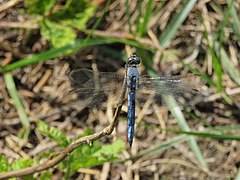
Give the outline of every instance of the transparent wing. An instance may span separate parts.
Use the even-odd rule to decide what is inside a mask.
[[[203,84],[203,82],[199,76],[192,74],[188,74],[184,75],[164,76],[158,76],[154,77],[148,76],[141,76],[139,83],[139,91],[143,94],[151,94],[154,98],[155,102],[162,104],[162,103],[166,104],[169,99],[178,100],[181,98],[183,99],[190,98],[198,93],[200,88]]]
[[[103,72],[95,73],[93,71],[86,69],[78,69],[72,71],[69,76],[75,88],[73,91],[78,93],[80,101],[81,100],[86,101],[86,102],[90,107],[95,106],[100,106],[105,102],[110,99],[115,101],[116,102],[120,96],[122,92],[121,92],[124,79],[124,76],[120,76],[114,73],[107,72]]]
[[[190,99],[197,94],[199,89],[203,84],[203,82],[199,76],[191,74],[185,74],[187,75],[163,76],[149,76],[145,75],[140,77],[139,82],[139,87],[137,91],[137,96],[138,100],[142,101],[146,101],[149,97],[153,98],[155,102],[161,104],[165,104],[170,99],[179,100],[179,98]],[[96,106],[100,106],[108,100],[111,100],[118,103],[119,97],[121,97],[123,81],[124,81],[124,76],[120,76],[114,73],[106,72],[100,72],[94,75],[93,71],[86,69],[78,69],[72,71],[69,76],[75,88],[74,92],[78,92],[80,100],[86,101],[89,107]]]

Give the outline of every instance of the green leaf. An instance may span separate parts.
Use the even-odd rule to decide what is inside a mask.
[[[41,24],[41,33],[43,37],[50,41],[51,45],[55,47],[61,47],[68,44],[72,42],[76,39],[76,33],[73,28],[74,27],[80,30],[85,29],[86,27],[86,23],[90,20],[88,19],[92,18],[96,10],[97,6],[89,1],[90,0],[82,0],[80,1],[76,0],[72,0],[67,2],[65,6],[65,7],[50,16],[49,17],[44,19]]]
[[[87,144],[81,146],[74,150],[74,152],[70,154],[69,160],[65,160],[59,165],[62,170],[67,171],[67,169],[70,163],[70,168],[71,172],[75,172],[80,168],[92,167],[93,166],[98,164],[97,158],[92,156],[92,154],[101,148],[98,141],[94,141],[92,145],[91,146]],[[71,160],[71,162],[69,162],[67,161]]]
[[[64,9],[55,13],[50,17],[51,21],[53,21],[60,24],[69,26],[69,25],[78,29],[83,29],[86,27],[86,23],[88,22],[90,18],[92,18],[96,10],[97,6],[96,4],[91,3],[91,1],[87,0],[80,0],[82,1],[76,0],[71,0],[65,7]]]
[[[21,158],[20,159],[16,159],[11,165],[11,169],[14,170],[18,170],[23,169],[27,167],[29,167],[34,164],[35,160],[34,162],[34,159],[28,158],[29,159]],[[34,178],[32,174],[24,176],[21,178],[24,180],[34,180],[37,178]]]
[[[54,6],[57,0],[25,0],[25,7],[28,8],[29,13],[34,14],[43,15],[42,20],[40,24],[41,26],[41,35],[50,42],[52,46],[57,47],[61,47],[74,41],[77,35],[73,28],[73,27],[81,30],[86,28],[86,24],[89,20],[89,19],[93,17],[95,12],[97,8],[97,5],[93,3],[89,0],[70,0],[66,2],[63,6],[58,5],[59,7],[54,9],[54,13],[51,14],[50,11]]]
[[[101,147],[101,146],[98,141],[94,141],[92,145],[91,146],[87,144],[79,147],[71,154],[69,160],[71,160],[70,164],[70,168],[72,173],[76,172],[79,168],[86,168],[96,166],[102,164],[106,162],[112,161],[117,159],[117,154],[123,150],[124,148],[124,144],[121,140],[117,140],[117,141],[110,145],[105,145]],[[66,159],[60,165],[60,167],[66,171],[67,168],[69,163]]]
[[[51,179],[52,175],[53,174],[47,171],[42,171],[44,172],[41,172],[40,180],[47,180]]]
[[[53,127],[49,126],[44,122],[40,120],[38,120],[38,128],[39,132],[40,132],[45,135],[47,136],[58,144],[59,146],[64,147],[68,146],[71,142],[71,139],[67,137],[64,133],[57,129]]]
[[[13,162],[11,166],[13,170],[17,170],[25,168],[31,166],[34,162],[34,160],[30,158],[28,159],[17,159]]]
[[[32,14],[45,15],[49,13],[49,12],[53,7],[56,2],[56,0],[25,0],[24,3],[24,5],[27,9],[28,13]]]
[[[7,158],[3,155],[0,155],[0,172],[7,172],[10,168],[10,166],[9,166]]]
[[[47,19],[45,19],[42,21],[41,28],[41,33],[43,37],[49,41],[50,41],[51,45],[55,47],[61,47],[66,45],[74,41],[76,37],[76,34],[72,28],[58,24]]]
[[[103,146],[103,147],[93,154],[93,156],[94,156],[98,158],[98,160],[102,161],[113,160],[116,158],[117,154],[117,153],[121,152],[124,148],[124,143],[120,140],[115,141],[113,144]]]

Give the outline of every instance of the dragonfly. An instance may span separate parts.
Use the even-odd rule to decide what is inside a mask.
[[[111,97],[115,97],[114,102],[118,101],[123,101],[126,94],[127,104],[128,109],[127,111],[128,136],[128,141],[131,148],[133,141],[134,137],[135,115],[135,111],[136,95],[145,99],[149,97],[156,99],[156,102],[164,103],[166,99],[170,97],[176,99],[183,96],[184,93],[189,93],[193,94],[197,92],[201,82],[196,80],[200,77],[192,74],[178,75],[152,76],[144,75],[140,75],[138,67],[140,66],[141,60],[135,53],[128,58],[125,66],[126,72],[124,76],[111,72],[95,72],[85,68],[73,70],[69,75],[72,82],[75,87],[75,91],[79,94],[79,98],[87,103],[89,107],[97,106],[98,107],[109,100],[114,98],[108,98],[108,94],[115,95]],[[115,99],[120,97],[120,100]],[[140,96],[137,94],[141,94]]]

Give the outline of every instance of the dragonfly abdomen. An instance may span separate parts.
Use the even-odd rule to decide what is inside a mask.
[[[136,81],[136,77],[133,76],[131,79],[130,88],[129,86],[128,95],[128,117],[127,115],[128,121],[128,141],[130,145],[131,148],[133,140],[134,134],[135,117],[135,101]]]

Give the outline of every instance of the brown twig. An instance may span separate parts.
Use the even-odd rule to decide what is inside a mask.
[[[2,12],[16,5],[22,1],[23,0],[12,0],[10,1],[6,2],[8,3],[2,4],[1,4],[0,8],[0,12]]]
[[[99,139],[104,136],[109,135],[113,132],[115,125],[116,127],[118,117],[121,111],[122,106],[124,102],[122,98],[121,100],[120,98],[118,106],[115,111],[113,122],[108,126],[102,130],[91,135],[83,137],[74,141],[67,147],[60,152],[58,152],[56,157],[52,158],[50,158],[54,156],[52,156],[43,163],[42,164],[33,166],[18,170],[8,172],[0,174],[0,179],[5,179],[15,177],[19,177],[28,175],[48,169],[56,165],[62,161],[64,159],[73,151],[78,147],[86,143],[91,144],[92,141]],[[125,77],[123,84],[122,93],[121,98],[125,97],[126,89],[125,82],[126,84],[126,79]]]
[[[29,29],[39,29],[39,25],[36,23],[28,21],[17,22],[5,21],[0,21],[0,29],[5,28],[14,28]]]

